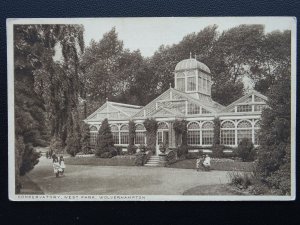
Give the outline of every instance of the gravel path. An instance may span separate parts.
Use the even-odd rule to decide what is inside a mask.
[[[201,185],[208,185],[223,184],[229,182],[225,171],[198,172],[194,170],[156,167],[154,168],[145,167],[99,166],[75,165],[67,165],[65,175],[59,178],[55,178],[52,167],[52,161],[42,156],[39,163],[27,176],[38,185],[45,194],[74,194],[81,195],[85,194],[94,195],[107,195],[111,194],[130,195],[180,195],[189,189]]]

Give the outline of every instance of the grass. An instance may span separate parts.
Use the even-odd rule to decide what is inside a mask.
[[[70,157],[65,159],[65,164],[70,165],[89,165],[108,166],[134,166],[135,164],[135,157],[133,156],[129,156],[125,157],[123,156],[119,157],[119,156],[111,158],[98,158],[94,156],[92,157]]]
[[[20,194],[30,194],[28,195],[37,194],[44,194],[43,192],[38,185],[31,180],[27,175],[25,175],[20,177],[20,180],[22,184],[22,186]]]
[[[212,170],[231,171],[235,170],[236,171],[242,171],[249,172],[253,170],[254,163],[252,162],[243,162],[231,160],[213,159],[211,161],[211,168]],[[168,167],[173,168],[191,169],[195,169],[196,165],[196,159],[188,159],[180,161],[179,161],[175,163],[168,166]]]

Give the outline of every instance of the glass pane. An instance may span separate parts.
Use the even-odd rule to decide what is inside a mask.
[[[196,77],[188,77],[187,80],[187,90],[190,91],[196,91]]]
[[[184,92],[185,90],[185,78],[177,78],[177,89]]]

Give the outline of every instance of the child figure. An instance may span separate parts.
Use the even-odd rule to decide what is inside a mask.
[[[201,158],[199,155],[198,158],[196,160],[196,170],[199,171],[200,164],[201,160]]]
[[[209,156],[207,154],[204,160],[203,165],[205,171],[209,171],[211,166],[210,161],[211,160]]]
[[[59,174],[62,170],[58,161],[58,159],[56,156],[53,160],[53,165],[54,173],[56,176],[57,179],[59,176]]]
[[[65,174],[64,173],[64,171],[66,167],[65,165],[63,156],[60,156],[60,163],[59,161],[61,170],[61,175]]]

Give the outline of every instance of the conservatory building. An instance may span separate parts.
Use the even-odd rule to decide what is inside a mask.
[[[180,61],[176,66],[174,75],[175,83],[175,88],[171,87],[155,99],[150,102],[145,106],[141,106],[125,104],[108,101],[99,108],[84,120],[90,127],[90,141],[91,145],[95,145],[97,136],[102,120],[108,119],[114,139],[115,145],[122,146],[125,150],[129,141],[129,120],[134,121],[136,127],[135,144],[138,145],[142,144],[147,146],[146,131],[143,122],[148,118],[154,118],[158,123],[158,128],[156,136],[156,154],[160,153],[158,144],[163,143],[167,145],[171,148],[177,147],[178,141],[175,140],[175,132],[173,126],[175,120],[187,120],[187,141],[189,146],[210,147],[213,143],[214,118],[219,118],[220,122],[220,143],[226,146],[235,147],[244,138],[249,138],[255,145],[259,145],[258,134],[260,127],[261,110],[266,106],[267,97],[254,90],[250,91],[244,96],[226,107],[212,100],[211,95],[211,87],[212,85],[210,69],[204,64],[192,58]]]

